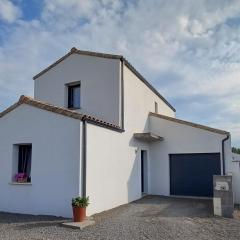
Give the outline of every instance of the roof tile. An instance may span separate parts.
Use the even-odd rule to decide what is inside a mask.
[[[68,117],[80,120],[84,120],[93,122],[104,127],[109,127],[114,129],[115,130],[120,131],[124,131],[120,127],[111,123],[106,122],[102,120],[92,116],[83,114],[75,111],[60,107],[53,105],[43,101],[40,101],[24,95],[23,95],[18,99],[20,100],[2,112],[0,114],[0,118],[4,116],[22,104],[26,104],[40,109],[52,112],[58,114]]]

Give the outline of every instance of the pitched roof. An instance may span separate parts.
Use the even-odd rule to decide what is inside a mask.
[[[199,124],[183,120],[167,116],[160,114],[158,114],[150,112],[149,115],[152,116],[166,120],[174,122],[181,124],[187,125],[192,127],[201,129],[212,132],[220,134],[229,135],[230,135],[230,133],[226,131],[214,128]]]
[[[83,114],[76,111],[71,110],[53,105],[42,101],[37,100],[27,96],[22,95],[19,100],[19,101],[14,104],[2,112],[0,114],[0,118],[12,111],[19,106],[23,104],[25,104],[44,110],[58,114],[68,117],[80,120],[85,120],[88,122],[97,124],[97,125],[113,129],[119,131],[123,131],[119,126],[112,124],[102,120],[89,115]]]
[[[176,111],[174,107],[154,88],[135,68],[129,63],[127,59],[126,59],[121,55],[110,54],[95,52],[79,50],[77,48],[73,47],[68,53],[49,66],[33,77],[34,81],[36,79],[54,67],[71,55],[75,53],[76,54],[91,56],[103,58],[114,59],[118,59],[122,61],[146,86],[150,89],[160,98],[174,111]]]

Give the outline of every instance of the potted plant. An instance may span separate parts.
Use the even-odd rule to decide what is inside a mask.
[[[73,198],[72,201],[73,214],[74,222],[83,222],[86,217],[86,208],[89,204],[89,197],[75,197],[77,198]]]

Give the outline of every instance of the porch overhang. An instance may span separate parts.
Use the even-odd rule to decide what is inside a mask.
[[[153,142],[162,141],[165,139],[162,137],[157,135],[150,132],[145,132],[147,133],[134,133],[133,136],[135,139],[142,141],[149,142]]]

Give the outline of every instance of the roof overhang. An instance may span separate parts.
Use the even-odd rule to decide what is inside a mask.
[[[230,132],[229,132],[219,129],[214,128],[199,124],[183,120],[171,117],[164,115],[151,112],[150,111],[149,116],[158,118],[173,122],[180,124],[186,125],[192,127],[204,130],[212,132],[219,134],[226,135],[230,136]]]
[[[161,137],[157,135],[150,132],[145,132],[147,133],[134,133],[133,136],[135,139],[142,141],[149,142],[153,142],[162,141],[164,140],[163,137]]]

